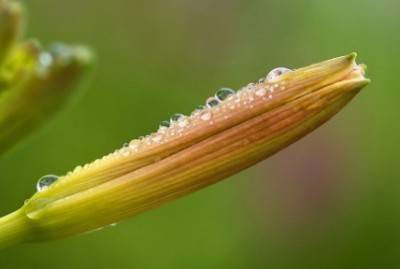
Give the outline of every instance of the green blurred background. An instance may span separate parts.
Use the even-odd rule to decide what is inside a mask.
[[[44,174],[62,174],[79,164],[85,163],[112,151],[130,139],[154,131],[160,121],[177,112],[188,113],[221,86],[238,88],[265,75],[269,70],[278,66],[297,67],[355,51],[359,53],[358,60],[369,64],[368,75],[373,81],[348,107],[322,128],[266,161],[214,186],[102,231],[59,241],[34,245],[24,245],[0,251],[0,268],[56,268],[61,269],[98,268],[323,268],[400,268],[400,160],[399,88],[395,81],[400,72],[399,30],[400,26],[400,2],[395,0],[338,1],[307,1],[265,0],[243,1],[177,0],[161,1],[42,0],[26,2],[29,13],[28,35],[38,37],[45,45],[55,40],[88,44],[94,48],[98,57],[97,66],[86,92],[45,127],[0,158],[0,215],[11,212],[33,193],[37,179]]]

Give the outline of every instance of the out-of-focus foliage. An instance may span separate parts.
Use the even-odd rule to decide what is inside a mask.
[[[188,113],[221,86],[239,87],[248,81],[265,75],[267,71],[277,66],[296,67],[353,51],[359,52],[359,59],[369,64],[368,75],[373,81],[345,111],[315,133],[283,152],[256,167],[215,186],[109,229],[63,241],[39,245],[25,245],[0,252],[1,268],[109,268],[113,266],[128,268],[393,268],[399,267],[400,231],[400,189],[398,163],[398,138],[400,134],[398,101],[400,96],[395,80],[399,71],[400,51],[395,48],[400,38],[398,34],[400,2],[394,0],[372,1],[277,1],[144,1],[45,0],[26,2],[31,15],[29,31],[45,43],[55,39],[67,42],[82,42],[96,47],[100,65],[90,91],[74,108],[67,111],[45,129],[0,159],[0,212],[4,214],[18,207],[19,202],[33,193],[36,180],[44,174],[61,174],[78,164],[91,160],[111,151],[130,139],[154,130],[160,121],[176,112]]]
[[[92,59],[90,51],[83,47],[73,47],[58,43],[53,44],[49,50],[42,49],[38,42],[33,40],[27,41],[21,39],[22,25],[25,14],[19,1],[1,0],[0,5],[0,154],[7,150],[44,123],[64,105],[75,90],[77,84],[86,70]]]

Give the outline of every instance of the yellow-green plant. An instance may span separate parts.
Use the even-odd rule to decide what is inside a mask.
[[[223,179],[248,167],[264,159],[294,142],[324,123],[348,103],[370,81],[364,77],[365,66],[355,63],[356,54],[352,54],[294,70],[283,68],[276,68],[268,74],[265,80],[250,84],[235,92],[229,89],[221,89],[212,97],[206,101],[206,105],[197,109],[189,116],[178,114],[174,115],[171,120],[162,122],[158,131],[139,139],[133,140],[114,152],[89,164],[78,167],[61,177],[47,176],[41,179],[38,184],[38,191],[18,210],[0,219],[0,248],[22,242],[36,242],[61,238],[82,233],[104,227],[188,194]]]
[[[80,46],[70,46],[60,43],[55,43],[47,50],[42,49],[38,42],[34,40],[23,40],[23,9],[19,2],[10,0],[0,0],[0,154],[12,146],[40,126],[64,106],[77,88],[76,84],[81,80],[92,60],[92,55],[87,48]]]

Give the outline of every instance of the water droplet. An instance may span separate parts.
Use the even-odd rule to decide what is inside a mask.
[[[204,112],[200,117],[203,121],[207,121],[211,119],[212,117],[212,113],[208,111]]]
[[[82,168],[79,164],[78,167],[77,165],[73,171],[75,173],[79,172]]]
[[[211,108],[219,105],[219,103],[220,103],[218,99],[214,97],[211,97],[207,99],[206,104],[207,107]]]
[[[251,89],[255,87],[257,85],[254,83],[249,83],[246,87],[249,89]]]
[[[266,95],[267,92],[265,88],[259,88],[261,89],[257,89],[255,93],[255,95],[260,97]]]
[[[171,122],[174,121],[179,121],[180,119],[185,117],[185,115],[177,113],[177,114],[172,115],[171,118]]]
[[[129,144],[129,148],[132,150],[137,151],[139,147],[140,143],[140,140],[139,139],[136,139],[132,140]]]
[[[64,43],[59,42],[55,42],[51,44],[49,49],[52,54],[55,55],[61,54],[65,52],[68,48]]]
[[[36,187],[38,192],[40,192],[46,189],[56,181],[58,180],[59,176],[53,175],[46,175],[42,177],[38,180]]]
[[[170,121],[165,120],[163,121],[159,124],[159,130],[162,130],[170,127]]]
[[[219,101],[223,101],[224,100],[230,96],[236,93],[235,92],[235,91],[229,88],[223,88],[219,89],[216,93],[215,96]]]
[[[278,67],[269,72],[267,76],[266,75],[266,80],[268,81],[272,81],[276,80],[282,75],[288,72],[289,72],[293,71],[289,69],[284,67]]]
[[[56,42],[51,45],[49,50],[52,55],[56,61],[58,63],[64,65],[68,64],[71,60],[71,52],[72,54],[71,48],[64,44],[59,42]]]
[[[53,63],[53,57],[50,53],[46,52],[41,52],[38,58],[37,72],[39,76],[46,76],[49,70],[49,69]]]
[[[152,140],[157,143],[161,142],[163,138],[163,136],[161,135],[157,135],[153,137],[152,136]]]
[[[125,155],[125,157],[130,155],[130,152],[129,148],[125,147],[122,149],[121,148],[121,152],[124,157]]]
[[[39,59],[39,63],[42,68],[46,68],[50,66],[52,64],[53,60],[53,58],[51,54],[47,52],[42,52],[41,54],[40,52]]]
[[[187,126],[189,122],[187,118],[185,117],[181,117],[183,118],[180,118],[177,122],[179,126],[180,127],[182,128]]]
[[[192,111],[191,115],[198,115],[203,109],[204,111],[205,106],[204,105],[201,105],[197,106],[193,112]]]

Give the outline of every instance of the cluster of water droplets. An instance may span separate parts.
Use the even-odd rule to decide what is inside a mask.
[[[101,165],[105,161],[127,157],[140,151],[141,149],[155,146],[166,143],[185,134],[185,130],[189,129],[201,124],[214,124],[213,118],[216,112],[225,115],[223,119],[228,119],[228,113],[224,113],[243,107],[250,109],[254,107],[254,102],[260,99],[267,101],[273,98],[273,95],[276,90],[285,90],[284,81],[278,82],[281,75],[291,71],[291,69],[281,67],[272,70],[265,78],[260,79],[258,83],[251,83],[236,92],[229,88],[222,88],[216,91],[215,95],[207,99],[204,105],[199,106],[188,116],[181,114],[173,114],[169,120],[165,120],[160,123],[157,131],[144,137],[140,137],[124,144],[122,148],[115,151],[91,163],[84,166],[78,166],[72,171],[68,172],[67,176],[73,174],[83,171],[82,170]],[[41,187],[40,190],[48,187],[45,182],[51,182],[51,180],[44,180],[40,185],[45,187]]]

